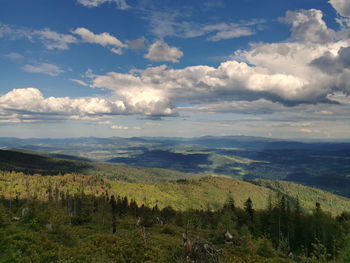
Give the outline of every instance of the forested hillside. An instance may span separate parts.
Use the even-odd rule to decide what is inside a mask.
[[[148,183],[161,182],[180,179],[201,177],[202,176],[198,174],[182,173],[177,171],[155,168],[134,167],[123,165],[117,165],[105,163],[76,160],[73,160],[74,156],[68,156],[57,155],[63,158],[52,157],[46,154],[32,153],[20,151],[8,150],[0,150],[0,171],[9,171],[22,172],[26,174],[56,175],[70,173],[77,173],[89,175],[94,175],[106,177],[113,180],[118,180],[130,182]]]
[[[47,200],[49,191],[57,198],[66,193],[73,195],[82,192],[97,196],[103,195],[107,192],[114,195],[126,196],[130,199],[134,200],[140,205],[156,206],[163,208],[170,205],[176,210],[197,209],[219,209],[229,197],[234,197],[237,207],[243,207],[245,201],[250,197],[256,209],[265,209],[268,205],[269,199],[273,199],[284,195],[293,206],[298,201],[301,207],[307,211],[311,211],[314,207],[315,203],[319,202],[323,204],[323,209],[328,212],[337,215],[344,211],[350,211],[350,199],[334,195],[324,191],[287,182],[263,180],[252,182],[247,182],[243,180],[219,177],[206,177],[198,179],[181,179],[175,182],[168,182],[152,184],[131,183],[120,181],[111,180],[98,176],[87,176],[75,174],[70,174],[55,176],[46,176],[36,175],[30,176],[20,173],[0,172],[0,192],[7,198],[27,198],[32,199]]]
[[[0,220],[0,262],[5,263],[19,262],[52,263],[66,262],[77,263],[149,262],[170,263],[190,262],[201,263],[217,262],[228,263],[249,263],[253,262],[278,263],[302,262],[307,263],[348,263],[350,259],[350,213],[342,212],[336,218],[327,212],[322,203],[316,202],[312,210],[303,210],[300,202],[292,203],[287,195],[268,196],[266,208],[260,209],[256,206],[259,202],[248,197],[242,204],[238,204],[233,196],[240,194],[234,189],[221,206],[216,209],[209,208],[176,210],[169,206],[161,207],[157,205],[153,206],[136,202],[126,196],[115,194],[114,184],[101,178],[73,175],[49,177],[2,173],[1,177]]]
[[[350,200],[321,190],[288,182],[257,179],[250,181],[221,177],[206,177],[161,169],[143,168],[64,159],[11,151],[2,151],[5,156],[0,162],[8,171],[0,171],[0,263],[48,263],[77,263],[148,262],[237,263],[263,262],[268,263],[350,263]],[[72,168],[86,165],[87,175],[72,172]],[[26,164],[31,170],[27,173],[10,171],[25,171]],[[46,171],[42,176],[39,170]]]

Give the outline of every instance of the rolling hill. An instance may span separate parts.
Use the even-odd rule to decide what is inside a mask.
[[[55,192],[56,190],[63,193],[69,193],[71,195],[84,193],[99,196],[106,194],[113,195],[125,196],[136,201],[139,205],[144,204],[151,207],[156,205],[161,208],[168,206],[172,206],[176,210],[199,209],[220,209],[230,196],[235,200],[235,204],[239,207],[243,207],[245,201],[250,197],[252,200],[255,209],[264,209],[268,207],[269,198],[273,203],[276,198],[282,195],[286,197],[293,206],[298,198],[301,205],[307,212],[313,210],[316,202],[321,203],[323,210],[330,212],[335,215],[339,214],[344,211],[350,211],[350,199],[334,195],[324,191],[287,182],[263,180],[249,182],[238,179],[234,179],[221,177],[205,177],[194,179],[182,179],[175,181],[151,184],[133,183],[122,181],[110,180],[100,176],[87,176],[74,174],[70,174],[55,176],[29,176],[22,173],[8,172],[0,172],[0,190],[6,198],[14,198],[16,195],[20,198],[37,198],[42,200],[46,200],[50,191]]]
[[[170,205],[176,209],[184,210],[189,208],[198,209],[212,208],[217,210],[231,195],[235,200],[237,205],[242,207],[249,196],[253,201],[255,208],[260,209],[266,208],[269,197],[273,198],[279,195],[284,195],[293,203],[298,199],[305,209],[310,210],[314,208],[316,202],[320,202],[325,210],[337,214],[346,210],[350,210],[350,200],[315,188],[284,181],[255,179],[247,181],[237,179],[221,177],[205,177],[201,174],[182,173],[177,171],[157,168],[148,168],[69,159],[55,158],[45,154],[40,155],[32,153],[17,151],[0,150],[0,171],[2,171],[2,188],[6,191],[12,191],[9,187],[14,184],[18,186],[14,191],[25,194],[23,189],[29,185],[39,185],[34,192],[44,198],[46,192],[38,193],[45,190],[51,183],[53,187],[64,185],[69,182],[63,191],[79,192],[82,185],[74,182],[74,180],[82,181],[86,193],[103,193],[107,190],[121,196],[126,196],[146,205],[163,207]],[[12,177],[10,171],[23,173]],[[238,159],[237,162],[248,162],[248,159]],[[13,182],[9,185],[9,175]],[[27,175],[39,174],[39,176],[29,176]],[[44,175],[56,175],[46,177]]]
[[[26,173],[39,172],[45,174],[53,174],[71,172],[81,172],[85,174],[98,174],[107,175],[112,178],[134,182],[151,182],[164,181],[171,179],[186,178],[181,173],[192,173],[192,177],[207,176],[224,176],[249,180],[256,179],[268,179],[289,181],[322,189],[337,194],[350,197],[350,145],[349,140],[327,141],[297,141],[246,136],[225,136],[219,137],[205,136],[196,138],[154,137],[141,137],[123,138],[119,137],[99,138],[35,139],[0,138],[0,148],[7,149],[23,149],[27,151],[38,151],[54,158],[82,161],[82,163],[53,165],[49,170],[28,166],[23,167],[9,166]],[[121,173],[116,173],[115,166],[110,166],[104,163],[141,167],[169,169],[180,173],[176,174],[164,170],[160,176],[159,170],[148,170],[152,175],[133,176],[136,172],[140,175],[147,170],[143,169],[130,173],[128,168],[121,166],[117,169]],[[100,162],[98,163],[88,164],[89,160]],[[71,166],[65,170],[61,167]]]
[[[172,170],[153,168],[146,168],[134,167],[123,165],[119,165],[97,162],[74,160],[74,157],[68,155],[68,159],[52,157],[48,153],[43,154],[28,152],[9,150],[0,150],[0,170],[5,171],[9,171],[22,172],[26,174],[56,175],[60,174],[75,173],[90,175],[96,175],[103,176],[112,180],[118,180],[130,182],[151,183],[188,178],[193,178],[201,176],[196,174],[183,173]],[[53,155],[56,156],[67,158],[67,155]]]

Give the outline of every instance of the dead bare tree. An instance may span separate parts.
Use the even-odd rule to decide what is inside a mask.
[[[216,249],[215,248],[210,242],[203,240],[192,241],[188,236],[188,232],[187,227],[185,233],[182,234],[184,244],[183,244],[185,252],[186,257],[186,261],[190,263],[212,263],[219,262],[219,255],[220,251]]]

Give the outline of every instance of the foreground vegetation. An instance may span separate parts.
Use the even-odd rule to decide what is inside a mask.
[[[50,188],[46,192],[46,202],[36,198],[12,199],[1,197],[0,202],[0,263],[27,262],[45,263],[49,262],[92,263],[127,262],[231,262],[246,263],[250,262],[289,263],[296,262],[313,263],[330,262],[347,263],[350,259],[350,213],[343,213],[336,218],[322,210],[322,205],[317,202],[313,211],[309,213],[304,212],[298,203],[293,207],[283,195],[269,200],[267,209],[256,210],[250,198],[245,201],[243,209],[236,207],[234,199],[228,196],[224,205],[218,210],[196,210],[176,211],[169,206],[162,209],[140,205],[126,197],[116,196],[105,193],[99,196],[88,195],[83,191],[74,195]]]
[[[28,175],[12,172],[0,172],[0,263],[27,262],[43,263],[52,262],[82,263],[133,262],[229,262],[248,263],[252,262],[287,263],[297,262],[310,263],[329,262],[346,263],[350,262],[350,217],[349,200],[322,191],[285,182],[258,180],[252,183],[233,179],[214,177],[195,179],[182,179],[176,182],[161,183],[153,185],[112,181],[103,177],[76,175],[54,176]]]

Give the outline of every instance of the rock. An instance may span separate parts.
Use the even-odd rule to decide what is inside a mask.
[[[233,238],[232,234],[228,231],[227,230],[224,234],[225,241],[232,241],[233,239]]]
[[[28,215],[29,211],[29,208],[22,208],[21,215],[22,213],[22,217],[23,217],[27,215]]]
[[[162,217],[156,217],[155,220],[156,225],[157,224],[164,225],[165,223],[165,219]]]

